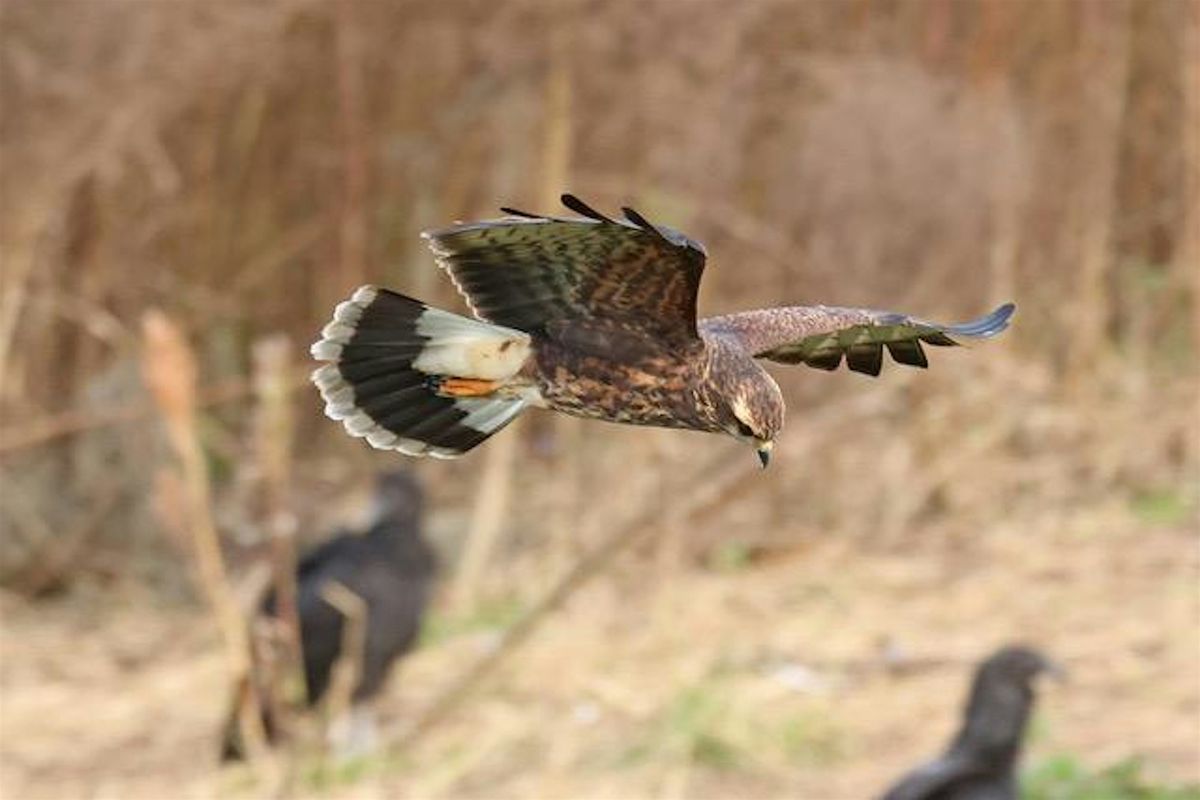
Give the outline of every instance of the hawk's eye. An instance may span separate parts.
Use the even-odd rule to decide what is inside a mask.
[[[736,420],[736,421],[739,434],[748,438],[754,438],[754,432],[749,426],[739,419]]]

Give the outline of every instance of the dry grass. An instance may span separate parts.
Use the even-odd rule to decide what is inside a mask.
[[[1071,671],[1069,683],[1045,687],[1029,758],[1067,752],[1098,766],[1138,754],[1158,780],[1200,780],[1195,744],[1200,730],[1200,658],[1195,649],[1198,562],[1190,531],[1146,524],[1121,508],[1101,508],[1047,525],[1016,518],[997,523],[966,542],[940,537],[923,548],[869,549],[793,530],[797,547],[737,569],[691,571],[668,582],[657,581],[654,563],[625,558],[617,572],[587,587],[507,662],[483,692],[396,761],[370,763],[300,785],[300,793],[350,797],[864,797],[942,742],[954,724],[971,661],[1005,640],[1033,641],[1051,650]],[[225,689],[218,643],[210,619],[188,609],[150,615],[139,597],[108,598],[99,607],[70,600],[41,607],[6,600],[4,780],[6,795],[26,797],[202,797],[247,794],[244,774],[214,772],[214,732]],[[437,638],[408,661],[383,706],[395,730],[489,646],[496,629],[484,626]]]
[[[493,456],[415,465],[437,509],[433,532],[452,569],[470,530],[485,531],[449,607],[510,620],[624,521],[661,507],[660,529],[537,631],[484,692],[395,763],[368,765],[357,782],[324,775],[331,792],[427,796],[862,795],[945,735],[967,660],[1009,637],[1033,638],[1077,666],[1078,682],[1049,694],[1034,753],[1069,750],[1095,763],[1143,752],[1161,775],[1196,780],[1197,691],[1195,566],[1200,505],[1200,316],[1196,304],[1200,220],[1200,10],[1190,0],[968,0],[687,2],[180,2],[12,0],[0,4],[0,527],[3,636],[0,778],[6,795],[200,796],[248,790],[242,778],[212,773],[207,757],[226,688],[211,621],[197,610],[185,545],[152,508],[154,476],[172,457],[137,369],[140,315],[161,307],[196,346],[195,470],[212,481],[211,518],[232,564],[255,562],[294,518],[300,541],[311,544],[363,501],[354,491],[384,462],[324,420],[309,386],[285,398],[285,368],[354,283],[370,279],[460,309],[415,233],[504,204],[541,209],[560,184],[605,208],[626,202],[705,241],[712,257],[700,303],[705,313],[778,302],[869,304],[953,320],[1014,297],[1021,311],[1006,338],[973,351],[938,352],[928,374],[891,370],[879,380],[778,369],[792,411],[771,470],[743,483],[705,519],[680,519],[693,465],[752,456],[714,438],[531,417],[505,434]],[[492,632],[439,639],[414,659],[391,701],[397,731],[494,636]],[[292,343],[266,392],[254,413],[253,343],[282,334]],[[954,665],[893,677],[877,668],[883,638]],[[716,574],[705,563],[752,564]]]

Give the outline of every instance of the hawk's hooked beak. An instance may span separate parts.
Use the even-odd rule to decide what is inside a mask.
[[[773,441],[766,441],[759,444],[756,451],[761,463],[763,470],[768,467],[773,447]]]

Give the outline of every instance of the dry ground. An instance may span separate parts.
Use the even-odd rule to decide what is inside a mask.
[[[1200,781],[1200,606],[1196,531],[1189,526],[1155,526],[1116,506],[1034,526],[1004,522],[976,535],[934,533],[919,544],[880,552],[859,544],[804,537],[805,546],[779,556],[723,569],[664,568],[662,560],[627,557],[576,595],[451,718],[408,753],[314,782],[310,773],[298,780],[294,794],[344,797],[615,798],[668,797],[867,798],[913,761],[937,749],[955,724],[970,660],[1015,638],[1041,644],[1069,667],[1069,683],[1046,686],[1033,731],[1030,762],[1065,752],[1092,766],[1139,756],[1154,779]],[[131,590],[119,605],[82,594],[35,607],[7,598],[3,604],[1,787],[4,798],[172,798],[250,795],[253,784],[244,772],[214,770],[214,730],[225,705],[222,663],[210,620],[195,609],[165,608]],[[496,640],[482,624],[437,636],[408,662],[383,704],[393,730]]]

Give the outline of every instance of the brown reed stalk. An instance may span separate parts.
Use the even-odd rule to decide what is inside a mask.
[[[53,203],[26,202],[15,204],[15,213],[3,228],[6,234],[3,250],[4,269],[0,269],[0,379],[0,400],[8,400],[10,392],[16,391],[17,382],[12,379],[16,372],[13,364],[19,323],[26,309],[30,287],[37,275],[40,250],[38,244],[45,228],[51,224]]]
[[[255,430],[255,449],[265,501],[264,524],[269,540],[276,615],[281,639],[275,674],[282,679],[273,682],[265,702],[271,703],[272,716],[282,732],[287,730],[293,708],[299,707],[305,695],[299,620],[296,605],[296,558],[295,537],[297,522],[289,503],[294,426],[290,360],[291,344],[286,336],[277,335],[262,338],[253,346],[254,386],[258,401]]]
[[[143,376],[161,415],[168,440],[178,461],[178,493],[166,498],[176,517],[175,526],[187,533],[203,591],[220,628],[232,684],[236,686],[250,685],[252,659],[251,644],[246,623],[227,576],[211,508],[211,486],[197,428],[197,369],[193,353],[182,332],[163,312],[153,308],[143,316]],[[252,764],[264,774],[272,772],[260,707],[255,692],[243,692],[239,709],[239,722],[244,743]]]
[[[490,559],[507,518],[513,470],[519,439],[515,432],[511,430],[489,443],[463,554],[456,573],[451,594],[451,606],[461,613],[473,608],[478,600],[483,572]],[[541,201],[547,208],[557,204],[559,195],[566,185],[571,155],[571,87],[565,43],[557,45],[546,85],[547,118],[543,145]],[[570,472],[559,486],[574,487],[574,472]],[[560,498],[559,507],[574,506],[568,499]],[[572,421],[567,421],[559,429],[574,430]]]
[[[1185,190],[1184,224],[1176,261],[1182,275],[1191,277],[1193,334],[1195,351],[1200,353],[1200,269],[1195,268],[1200,262],[1200,4],[1191,3],[1186,6],[1183,55],[1179,63],[1183,73],[1182,83],[1184,90],[1183,132],[1182,137]]]
[[[1072,384],[1079,388],[1104,352],[1113,306],[1108,281],[1113,262],[1114,216],[1118,208],[1118,170],[1121,153],[1121,136],[1126,108],[1130,50],[1131,6],[1125,2],[1079,4],[1082,19],[1081,46],[1077,66],[1083,85],[1082,101],[1090,112],[1080,133],[1080,176],[1075,200],[1078,217],[1078,257],[1074,291],[1074,315],[1072,356],[1069,368]]]
[[[339,254],[338,267],[339,293],[364,282],[366,274],[368,156],[367,151],[367,124],[364,98],[363,55],[364,33],[357,0],[337,0],[335,20],[336,94],[342,165],[341,201],[338,216],[338,234]]]
[[[551,31],[549,44],[550,66],[544,86],[546,114],[542,159],[542,184],[540,188],[540,202],[544,208],[553,208],[559,204],[559,197],[571,180],[572,134],[572,77],[569,58],[571,30],[567,18],[552,11],[549,16]],[[551,420],[556,441],[555,488],[548,518],[548,563],[556,570],[565,568],[577,553],[580,529],[576,523],[581,501],[581,455],[585,448],[583,424],[578,419],[560,416]]]

